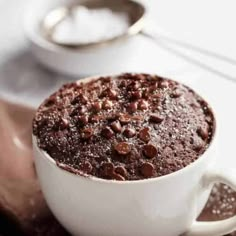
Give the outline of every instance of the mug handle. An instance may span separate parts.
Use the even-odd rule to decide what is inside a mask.
[[[211,222],[204,222],[198,221],[194,222],[190,229],[185,233],[184,232],[183,236],[220,236],[225,235],[231,233],[235,230],[236,230],[236,216],[231,217],[231,218],[223,220]],[[219,169],[217,170],[209,171],[204,175],[203,180],[203,189],[209,188],[212,184],[217,183],[222,183],[227,185],[236,191],[236,171],[230,170],[232,171],[225,169]]]

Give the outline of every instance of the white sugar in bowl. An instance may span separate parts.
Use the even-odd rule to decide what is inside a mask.
[[[56,44],[47,38],[42,32],[42,22],[46,15],[51,11],[62,6],[70,6],[86,2],[90,3],[92,1],[74,0],[50,0],[52,1],[43,0],[39,1],[33,1],[27,9],[24,23],[26,34],[30,42],[31,48],[36,58],[45,66],[57,72],[74,76],[82,76],[94,74],[113,73],[117,73],[125,71],[136,70],[136,72],[138,67],[142,71],[142,61],[140,61],[140,65],[136,62],[135,67],[132,59],[135,59],[136,53],[140,45],[140,40],[139,36],[122,37],[117,40],[106,42],[101,44],[89,45],[85,47],[66,47],[62,45]],[[112,30],[116,33],[124,29],[112,29],[110,24],[104,20],[104,28],[101,22],[97,22],[97,27],[100,27],[100,31],[97,30],[98,34],[97,37],[103,37],[98,33],[109,31],[110,35]],[[73,30],[70,30],[73,39],[80,36],[83,32],[82,30],[79,35],[73,34]],[[99,20],[99,14],[95,15],[93,11],[91,15]],[[80,37],[81,40],[86,41],[86,37]],[[64,40],[70,37],[60,37]],[[113,26],[118,28],[118,23]],[[88,30],[93,30],[90,25]],[[88,17],[89,13],[83,17]],[[91,40],[91,31],[89,40]],[[87,26],[83,23],[83,27]],[[125,27],[123,21],[123,26],[120,27]],[[110,37],[108,36],[104,35],[106,37]]]

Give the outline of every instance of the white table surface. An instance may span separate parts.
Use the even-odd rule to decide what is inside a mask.
[[[227,80],[224,77],[202,69],[188,62],[180,57],[165,49],[162,45],[157,46],[141,36],[138,36],[140,47],[135,58],[131,58],[128,67],[131,71],[138,70],[142,70],[146,72],[154,72],[171,77],[184,82],[193,87],[209,100],[216,111],[219,125],[219,153],[221,157],[221,165],[224,165],[236,168],[236,156],[234,147],[236,144],[235,133],[236,135],[236,84]],[[6,99],[27,104],[32,106],[36,106],[49,94],[61,85],[62,83],[72,79],[61,75],[56,74],[47,70],[40,66],[31,54],[22,29],[22,17],[27,0],[0,0],[0,28],[1,32],[0,43],[0,96]],[[234,25],[236,21],[236,0],[230,0],[225,1],[217,0],[180,0],[176,1],[170,0],[143,0],[147,5],[150,12],[149,18],[153,20],[157,26],[171,33],[171,35],[186,42],[217,52],[236,60],[236,29]],[[220,63],[212,59],[210,60],[200,55],[194,57],[229,75],[232,79],[236,78],[236,66]],[[186,52],[190,58],[194,55]]]

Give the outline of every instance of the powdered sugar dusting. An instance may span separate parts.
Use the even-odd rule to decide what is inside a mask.
[[[113,38],[121,35],[125,33],[129,26],[129,19],[126,13],[120,12],[113,12],[107,8],[89,9],[83,6],[74,7],[69,16],[64,20],[56,27],[52,36],[53,40],[59,43],[69,43],[73,44],[77,43],[81,44],[92,43]]]

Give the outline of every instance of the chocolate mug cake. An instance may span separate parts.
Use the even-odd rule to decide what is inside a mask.
[[[207,148],[214,133],[214,117],[210,108],[206,102],[191,89],[175,81],[152,75],[142,74],[121,74],[123,75],[102,77],[85,83],[71,83],[65,85],[47,99],[39,108],[33,122],[33,133],[36,137],[39,148],[47,152],[56,162],[58,166],[76,174],[84,176],[94,176],[99,178],[117,180],[138,180],[157,177],[172,173],[181,169],[198,159]]]

